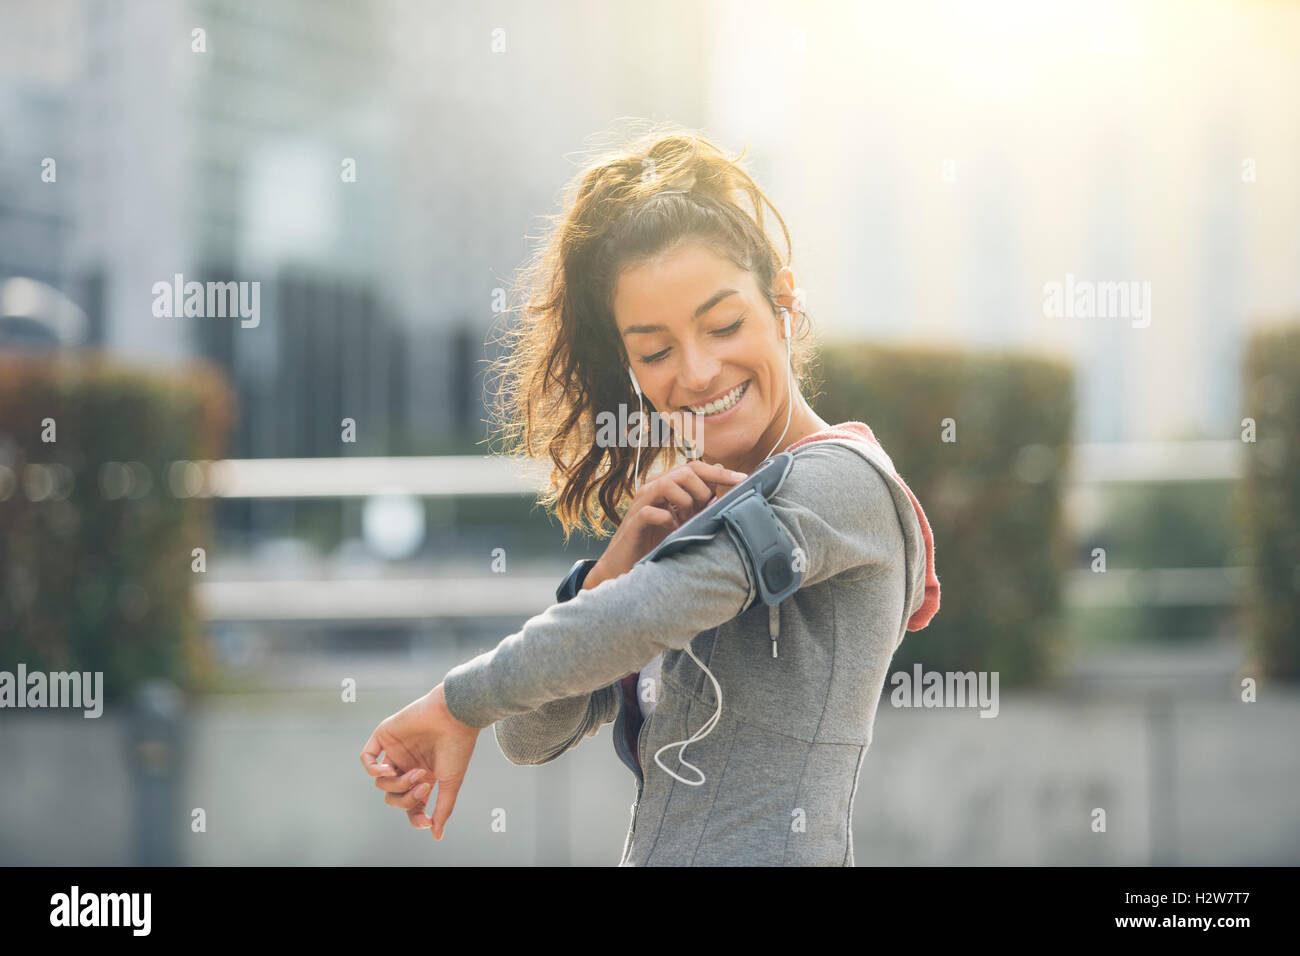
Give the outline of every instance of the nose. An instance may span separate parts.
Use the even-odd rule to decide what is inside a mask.
[[[679,383],[689,402],[707,397],[710,393],[709,389],[716,383],[721,370],[721,362],[715,357],[709,354],[708,350],[690,346],[682,346],[682,361],[679,372]]]

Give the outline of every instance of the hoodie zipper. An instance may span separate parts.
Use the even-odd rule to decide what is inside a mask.
[[[642,757],[643,746],[646,734],[653,713],[643,721],[638,734],[635,757],[642,770],[638,779],[637,790],[637,795],[633,805],[632,835],[635,835],[637,812],[644,790],[645,769]]]
[[[642,770],[641,778],[638,783],[638,803],[641,794],[644,790],[645,766],[642,756],[643,746],[650,721],[653,716],[653,711],[643,722],[638,734],[636,749],[636,759]]]
[[[620,865],[626,862],[630,855],[633,841],[635,836],[638,810],[644,791],[645,770],[641,762],[641,754],[650,718],[641,721],[635,746],[635,751],[632,755],[634,764],[638,767],[636,776],[637,780],[636,796],[631,809],[632,817],[630,828]],[[621,723],[627,719],[628,709],[624,700],[620,699],[620,705]],[[634,699],[631,706],[639,709],[639,703]],[[625,734],[625,730],[620,728],[616,732]]]

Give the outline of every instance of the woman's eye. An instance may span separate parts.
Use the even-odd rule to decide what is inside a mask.
[[[727,336],[736,333],[744,322],[746,317],[744,315],[731,325],[721,329],[715,330],[710,334],[720,336]],[[668,353],[671,349],[667,349],[650,356],[643,356],[642,361],[647,364],[652,364],[662,360]]]

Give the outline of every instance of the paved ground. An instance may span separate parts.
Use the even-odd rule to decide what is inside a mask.
[[[1217,645],[1193,654],[1121,653],[1077,663],[1062,686],[1032,694],[1002,694],[997,718],[980,718],[974,709],[896,709],[883,701],[856,800],[854,835],[857,864],[1300,864],[1300,751],[1293,738],[1300,721],[1300,690],[1265,686],[1256,704],[1238,702],[1230,654]],[[372,727],[477,650],[472,643],[443,654],[318,654],[262,660],[262,676],[283,690],[212,698],[195,706],[180,752],[180,798],[170,813],[144,814],[155,837],[173,836],[178,861],[187,864],[616,864],[634,795],[634,781],[613,754],[609,726],[554,764],[539,768],[512,766],[485,732],[444,842],[409,827],[403,814],[385,805],[356,758]],[[61,713],[5,711],[0,729],[0,864],[120,864],[133,862],[136,844],[127,722],[117,713],[92,721]],[[344,676],[358,680],[358,702],[343,704],[337,687]],[[1106,833],[1091,832],[1092,810],[1106,809]],[[206,833],[191,832],[191,810],[205,810]]]

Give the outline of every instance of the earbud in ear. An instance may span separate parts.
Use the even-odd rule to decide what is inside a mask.
[[[636,392],[639,397],[642,395],[641,388],[633,370],[629,366],[628,372]]]
[[[787,340],[790,340],[792,334],[790,317],[788,309],[782,308],[781,310],[783,319],[784,331],[784,335]]]

